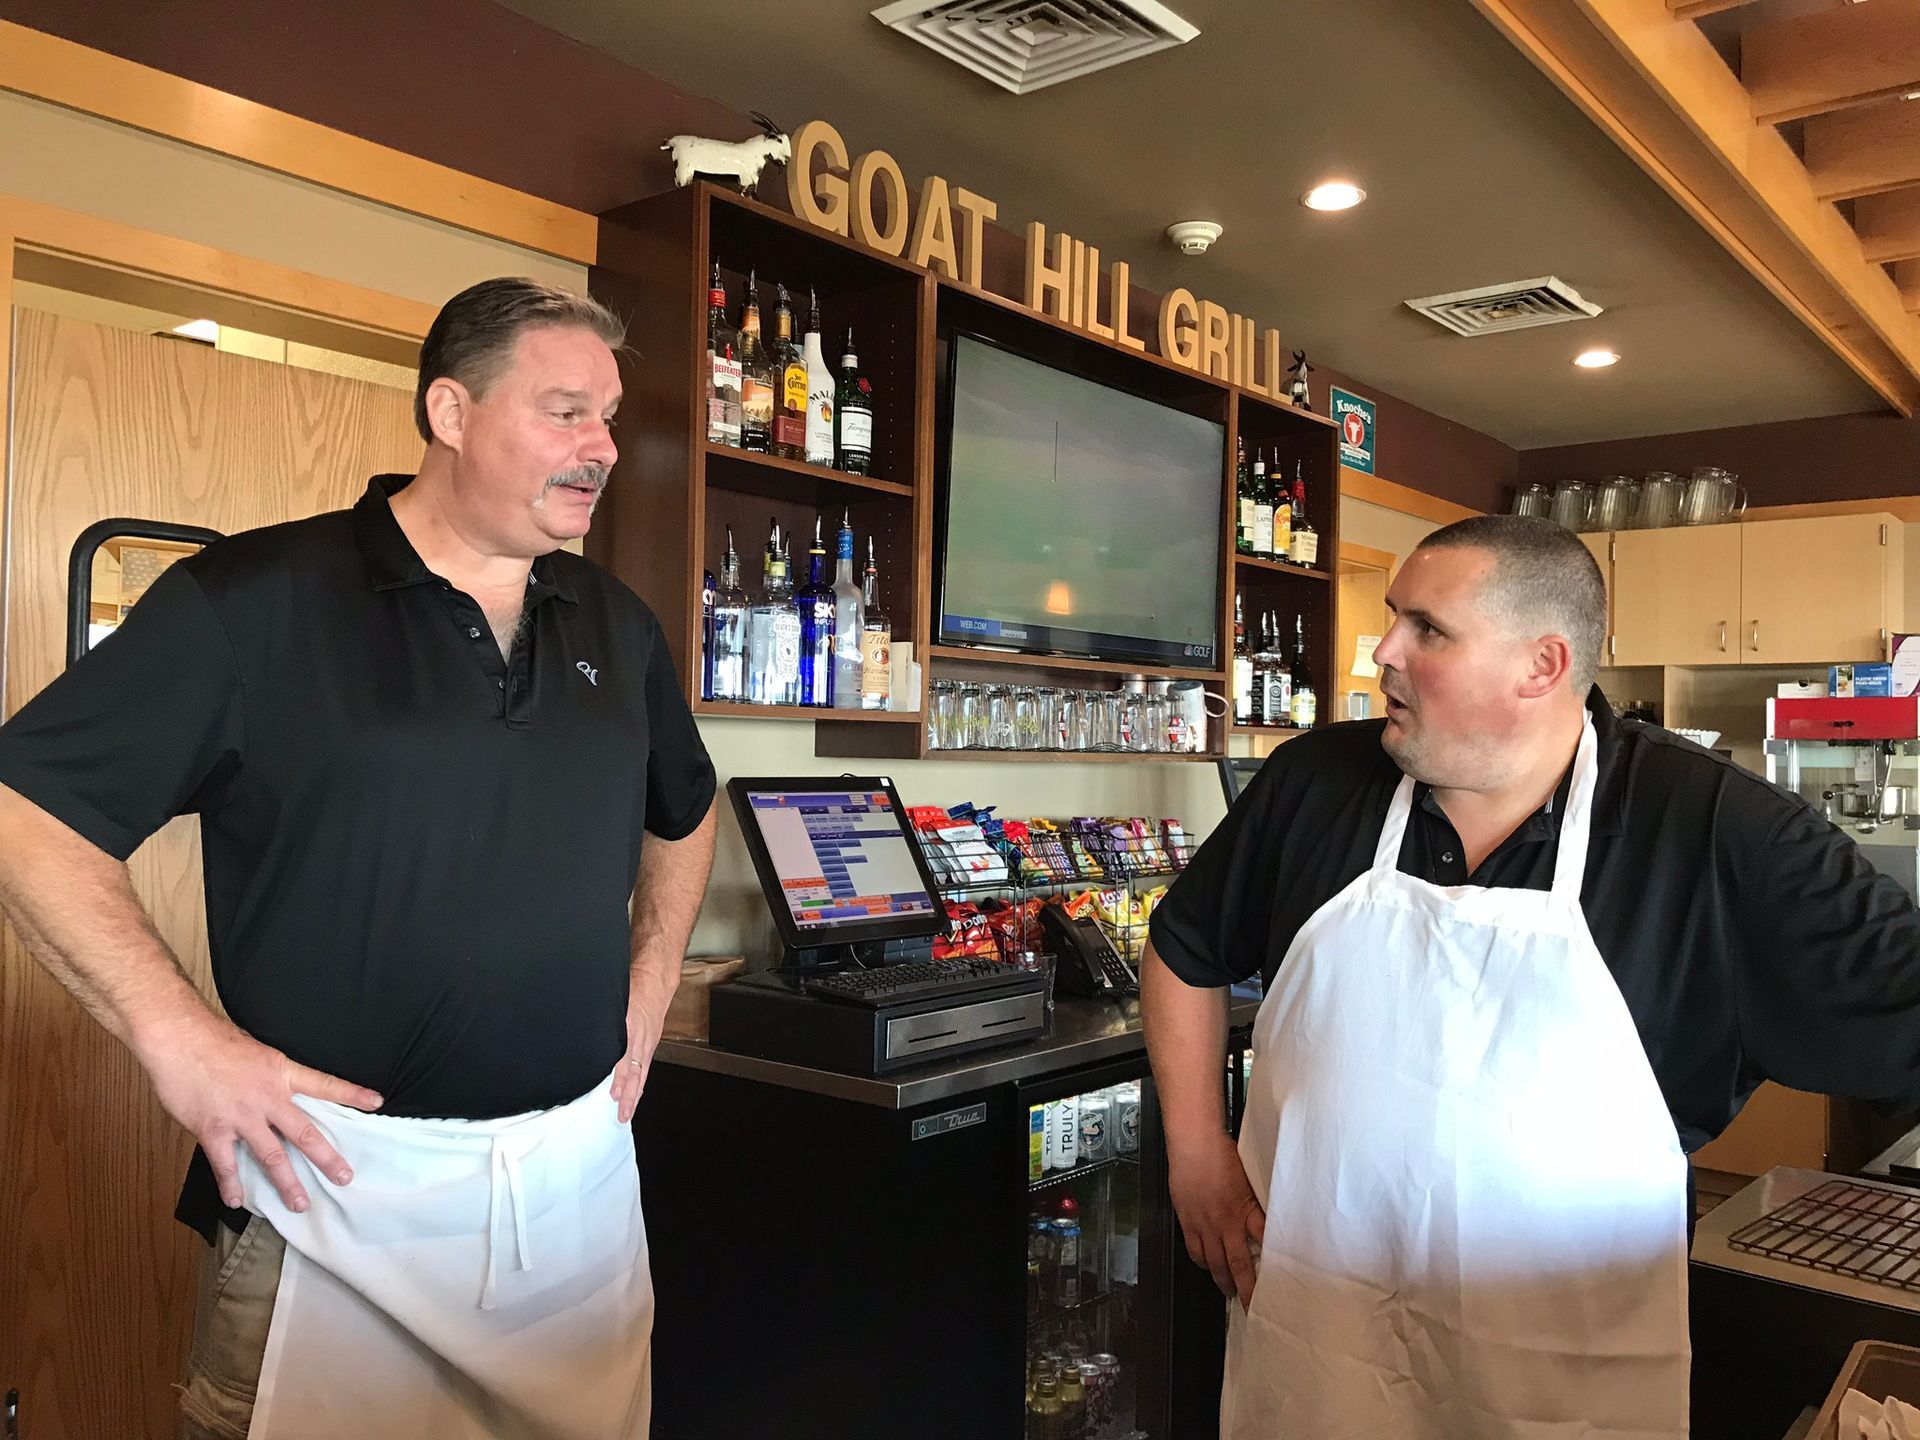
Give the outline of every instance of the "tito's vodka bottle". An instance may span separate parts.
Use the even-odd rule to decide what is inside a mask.
[[[747,700],[747,635],[750,606],[749,598],[739,586],[739,563],[730,526],[728,526],[726,547],[719,584],[714,594],[710,660],[711,698],[716,701],[743,703]]]
[[[772,525],[763,563],[764,585],[762,599],[748,611],[748,670],[750,703],[796,706],[799,702],[800,615],[794,604],[785,543],[776,520]]]

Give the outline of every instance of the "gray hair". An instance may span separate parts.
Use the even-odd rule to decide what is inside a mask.
[[[458,381],[479,400],[506,369],[520,333],[541,326],[586,328],[617,352],[624,344],[626,325],[601,303],[587,296],[523,277],[502,277],[479,282],[449,299],[439,312],[422,344],[414,407],[416,425],[424,442],[433,440],[426,404],[427,390],[440,377]]]
[[[1605,580],[1595,559],[1579,537],[1550,520],[1533,517],[1486,514],[1451,524],[1426,537],[1417,549],[1466,548],[1483,550],[1494,557],[1495,567],[1478,597],[1484,613],[1515,635],[1558,634],[1566,639],[1571,649],[1570,679],[1576,695],[1583,697],[1593,683],[1602,658],[1608,616]]]

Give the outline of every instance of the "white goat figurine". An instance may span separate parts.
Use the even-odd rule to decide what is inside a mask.
[[[685,187],[697,176],[735,180],[745,195],[754,196],[762,167],[770,160],[785,165],[791,158],[790,138],[763,113],[750,112],[765,133],[742,142],[728,142],[688,135],[672,136],[659,148],[673,152],[675,186]]]

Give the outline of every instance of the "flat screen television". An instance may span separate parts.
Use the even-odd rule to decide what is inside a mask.
[[[1221,423],[1043,364],[976,335],[956,332],[950,341],[945,474],[940,490],[937,631],[941,643],[988,645],[1024,652],[1210,668],[1218,653],[1225,431]]]

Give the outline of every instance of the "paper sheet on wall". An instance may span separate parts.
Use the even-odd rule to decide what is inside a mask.
[[[1376,678],[1379,672],[1373,660],[1374,651],[1381,642],[1382,636],[1362,635],[1356,638],[1356,646],[1351,675],[1357,678]]]

